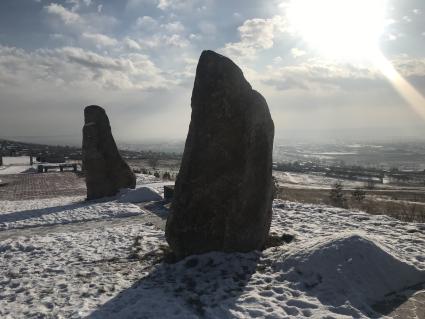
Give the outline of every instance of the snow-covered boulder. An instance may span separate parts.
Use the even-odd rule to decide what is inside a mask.
[[[119,198],[119,202],[133,203],[137,203],[153,201],[159,201],[163,199],[162,197],[157,191],[150,187],[141,187],[139,188],[134,190],[130,190],[126,192]]]
[[[348,301],[357,309],[367,309],[368,305],[384,299],[387,294],[399,291],[425,281],[425,272],[418,269],[397,258],[380,245],[377,239],[354,233],[347,233],[323,238],[314,244],[309,243],[308,247],[299,247],[294,253],[287,255],[277,268],[284,272],[287,280],[293,282],[293,288],[303,291],[315,296],[324,304],[335,306],[341,306]]]
[[[87,194],[87,199],[94,199],[116,195],[121,188],[135,188],[136,182],[136,177],[128,165],[121,156],[119,152],[113,137],[109,120],[104,109],[99,106],[93,105],[85,107],[84,116],[85,124],[83,128],[83,137],[82,154],[83,168],[86,176]]]

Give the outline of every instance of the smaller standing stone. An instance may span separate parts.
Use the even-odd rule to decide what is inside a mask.
[[[86,107],[84,111],[85,123],[83,130],[83,145],[82,150],[83,166],[86,177],[87,193],[87,200],[116,195],[121,188],[135,188],[136,179],[134,174],[119,153],[111,131],[109,120],[104,109],[99,106],[92,105]]]
[[[174,185],[165,185],[164,188],[164,199],[167,200],[171,201],[173,197],[174,193]]]

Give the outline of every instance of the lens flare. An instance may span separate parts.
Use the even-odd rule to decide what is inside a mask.
[[[375,64],[386,78],[387,78],[394,88],[408,104],[415,112],[425,120],[425,98],[410,83],[398,72],[390,61],[379,51],[375,56],[374,60]]]

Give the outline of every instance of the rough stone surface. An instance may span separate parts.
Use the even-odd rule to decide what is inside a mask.
[[[171,248],[178,257],[211,251],[239,251],[244,252],[263,248],[269,231],[272,211],[272,154],[274,134],[274,125],[266,101],[258,92],[254,91],[245,79],[241,70],[231,60],[212,51],[204,51],[201,56],[197,68],[191,103],[192,115],[181,166],[176,182],[171,211],[166,224],[166,238]]]
[[[135,176],[127,164],[120,155],[112,134],[109,120],[104,109],[99,106],[92,105],[86,107],[84,111],[85,123],[83,130],[83,145],[82,149],[83,161],[83,167],[86,177],[87,195],[87,199],[92,199],[115,195],[121,188],[135,188],[136,180]]]

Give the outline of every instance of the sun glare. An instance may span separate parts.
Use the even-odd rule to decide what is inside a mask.
[[[379,44],[379,39],[384,30],[386,22],[386,0],[292,0],[287,8],[287,15],[292,31],[300,35],[311,49],[329,57],[345,59],[363,59],[373,54],[378,50]]]
[[[425,99],[420,92],[419,92],[399,73],[388,59],[382,54],[378,54],[375,59],[375,65],[380,69],[384,76],[388,79],[395,89],[400,95],[407,103],[412,109],[417,114],[425,120]]]

